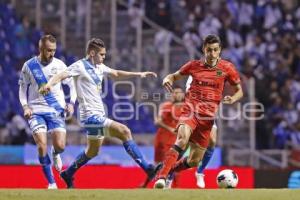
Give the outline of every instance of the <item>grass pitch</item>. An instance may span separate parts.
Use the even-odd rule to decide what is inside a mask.
[[[300,190],[282,189],[248,189],[244,190],[240,189],[225,189],[193,190],[179,189],[165,190],[143,189],[139,189],[117,190],[113,189],[109,190],[100,189],[86,190],[82,189],[66,190],[49,190],[27,189],[0,189],[0,200],[53,200],[57,199],[62,200],[118,200],[116,199],[125,200],[163,200],[167,199],[174,200],[300,200]]]

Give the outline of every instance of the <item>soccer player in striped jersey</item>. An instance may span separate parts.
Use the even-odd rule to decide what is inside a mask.
[[[155,167],[151,164],[147,163],[134,141],[130,130],[127,126],[106,117],[103,103],[100,95],[102,91],[102,81],[104,76],[109,76],[113,78],[130,78],[134,77],[145,78],[149,76],[158,76],[152,72],[131,72],[113,69],[103,64],[106,54],[106,49],[103,41],[98,38],[93,38],[87,43],[86,57],[72,64],[68,69],[54,77],[39,91],[45,93],[49,92],[51,88],[55,87],[57,83],[67,78],[73,77],[74,79],[78,98],[81,122],[87,130],[87,146],[85,151],[81,152],[76,159],[66,170],[61,173],[61,176],[66,183],[68,188],[74,188],[73,177],[77,170],[98,154],[101,145],[105,136],[110,136],[115,137],[121,140],[126,151],[146,173],[150,179],[154,178],[157,167]]]
[[[62,167],[62,162],[59,154],[64,151],[66,140],[66,132],[64,119],[65,111],[69,115],[73,114],[76,97],[76,91],[75,91],[72,78],[66,79],[63,83],[68,85],[70,88],[70,94],[71,98],[70,103],[66,104],[64,95],[61,84],[57,84],[46,96],[39,93],[39,88],[46,84],[51,77],[67,69],[67,68],[64,62],[54,57],[56,49],[56,39],[51,35],[44,35],[39,42],[39,55],[32,58],[25,62],[23,66],[19,81],[19,99],[24,111],[24,116],[28,121],[35,141],[37,145],[38,151],[39,161],[42,166],[44,174],[48,182],[48,188],[53,190],[57,188],[53,175],[51,167],[51,161],[47,151],[47,133],[51,133],[53,147],[52,147],[51,152],[55,168],[60,171]]]

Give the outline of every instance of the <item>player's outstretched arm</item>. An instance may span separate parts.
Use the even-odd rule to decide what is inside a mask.
[[[53,76],[48,82],[48,83],[41,87],[40,86],[39,93],[43,94],[47,94],[53,86],[65,79],[69,77],[70,77],[67,71],[64,71],[60,73]]]
[[[157,74],[153,72],[148,71],[144,72],[131,72],[120,70],[113,70],[108,74],[114,79],[126,79],[136,77],[145,78],[149,76],[157,77]]]
[[[242,84],[237,84],[236,86],[235,84],[236,92],[235,91],[234,95],[230,96],[225,96],[223,99],[223,103],[226,104],[232,104],[239,100],[243,97],[243,91],[241,85]]]
[[[181,75],[179,71],[176,72],[172,74],[167,75],[163,80],[162,86],[163,85],[166,89],[167,91],[171,93],[173,90],[173,88],[172,87],[174,82],[178,80],[182,79],[186,76],[185,75]]]

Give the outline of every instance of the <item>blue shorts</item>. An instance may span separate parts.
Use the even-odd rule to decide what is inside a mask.
[[[63,117],[61,116],[59,116],[55,113],[34,113],[30,119],[28,121],[30,128],[31,129],[33,133],[45,132],[49,132],[58,131],[66,132],[65,126],[65,122]]]
[[[92,115],[92,116],[82,121],[84,127],[87,132],[87,137],[91,139],[101,139],[105,136],[108,136],[109,132],[108,133],[108,129],[112,122],[112,120],[103,116],[96,115]]]

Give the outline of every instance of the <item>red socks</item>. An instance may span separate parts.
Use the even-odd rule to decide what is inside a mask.
[[[169,174],[170,170],[172,169],[178,158],[179,154],[179,152],[172,148],[166,153],[166,154],[165,158],[163,162],[163,166],[161,170],[159,172],[157,176],[158,179],[162,178],[166,179],[168,174]]]

